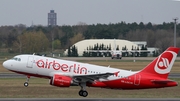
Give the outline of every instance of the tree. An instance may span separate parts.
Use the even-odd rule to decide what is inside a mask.
[[[119,50],[119,45],[117,45],[116,50]]]
[[[18,47],[19,52],[26,53],[42,52],[46,51],[48,49],[49,43],[49,42],[46,36],[41,31],[35,32],[37,31],[29,31],[31,32],[26,32],[22,34],[19,36],[18,37],[18,41],[17,39],[14,43],[14,47]]]
[[[78,51],[75,45],[73,45],[73,46],[68,48],[68,57],[78,57]]]
[[[94,39],[101,38],[99,39],[106,38],[110,39],[119,38],[124,39],[132,41],[146,41],[149,48],[150,47],[156,47],[161,49],[159,50],[163,50],[170,46],[172,46],[171,40],[173,40],[174,23],[172,22],[169,23],[165,22],[162,24],[154,25],[150,22],[146,24],[142,23],[141,21],[138,25],[136,22],[132,23],[126,23],[122,21],[123,22],[116,23],[102,24],[98,24],[88,25],[82,22],[78,23],[78,25],[68,26],[67,25],[51,27],[51,26],[46,27],[42,26],[37,26],[25,27],[27,26],[21,24],[13,26],[1,26],[0,29],[0,47],[3,48],[7,48],[11,49],[11,48],[15,49],[20,52],[20,48],[22,53],[23,52],[31,52],[29,53],[39,50],[35,47],[37,46],[39,42],[38,43],[31,41],[37,39],[33,37],[36,35],[29,35],[24,36],[25,38],[30,41],[27,45],[32,45],[26,49],[24,45],[23,47],[24,42],[22,42],[22,46],[21,46],[19,41],[21,40],[25,40],[25,39],[17,38],[20,36],[28,32],[33,32],[37,33],[38,32],[42,32],[50,42],[52,42],[52,38],[54,40],[60,40],[62,50],[63,49],[67,49],[67,48],[75,43],[84,39]],[[177,24],[177,39],[179,38],[180,34],[180,24]],[[167,39],[171,42],[166,41],[164,45],[165,46],[161,46],[164,42],[162,41],[169,37],[171,39]],[[47,47],[51,49],[51,44]],[[26,38],[27,36],[30,38]],[[32,36],[33,38],[30,37]]]
[[[59,39],[57,39],[53,41],[53,45],[54,49],[60,49],[61,45],[61,43]]]
[[[21,36],[18,36],[17,39],[17,41],[13,42],[14,51],[21,53],[22,53],[22,46],[23,48],[22,44],[23,46],[22,40],[23,40]]]
[[[68,57],[71,57],[71,49],[69,45],[68,50]]]
[[[147,29],[152,29],[153,27],[151,22],[149,22],[146,26]]]
[[[79,33],[74,36],[75,37],[70,38],[70,44],[72,45],[77,42],[83,40],[84,40],[83,34]]]
[[[139,23],[139,28],[142,29],[146,28],[145,27],[144,23],[142,22]]]
[[[127,54],[127,52],[123,52],[122,51],[122,55],[124,58]],[[122,47],[122,50],[124,51],[128,50],[127,49],[125,44],[125,47]]]
[[[173,46],[173,31],[169,30],[170,31],[164,30],[158,30],[154,33],[156,33],[156,37],[158,38],[156,41],[154,46],[160,49],[160,52],[162,52],[166,50],[169,46]]]

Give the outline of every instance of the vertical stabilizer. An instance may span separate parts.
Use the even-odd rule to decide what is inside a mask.
[[[175,60],[176,60],[177,55],[180,49],[180,48],[172,47],[170,47],[166,50],[160,55],[155,59],[148,65],[143,69],[139,72],[142,73],[148,73],[158,76],[162,78],[167,78],[169,73],[171,70]]]

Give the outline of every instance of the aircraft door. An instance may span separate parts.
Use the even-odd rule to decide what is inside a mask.
[[[33,68],[33,58],[34,57],[30,56],[28,58],[27,64],[27,68]]]
[[[139,85],[140,83],[141,75],[137,74],[135,74],[134,77],[134,85]]]

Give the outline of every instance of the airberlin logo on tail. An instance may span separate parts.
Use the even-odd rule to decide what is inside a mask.
[[[167,51],[165,52],[160,56],[159,57],[155,65],[155,68],[154,68],[157,73],[161,74],[165,74],[169,73],[175,60],[177,54],[175,52],[171,51]]]
[[[158,66],[160,69],[167,69],[169,66],[169,60],[166,58],[160,58],[163,60],[159,61]]]

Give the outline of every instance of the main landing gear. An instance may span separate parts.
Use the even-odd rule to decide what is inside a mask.
[[[28,87],[29,84],[28,84],[30,76],[27,76],[26,82],[24,84],[25,87]]]
[[[88,96],[88,92],[86,90],[86,83],[80,83],[81,90],[79,92],[79,96],[87,97]]]

